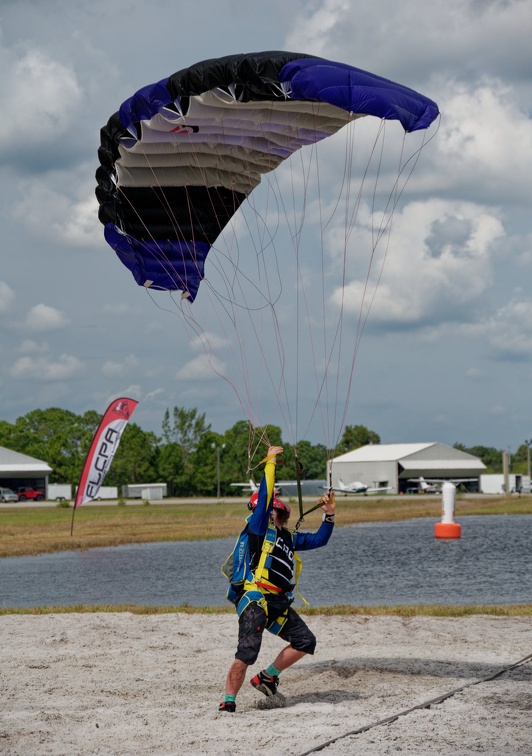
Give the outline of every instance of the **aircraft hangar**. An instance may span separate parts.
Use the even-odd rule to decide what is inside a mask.
[[[421,478],[442,480],[452,480],[468,478],[476,479],[467,483],[469,490],[480,490],[479,484],[480,476],[486,468],[479,458],[438,442],[429,443],[408,443],[367,445],[332,459],[332,482],[334,487],[338,487],[340,479],[346,485],[354,481],[359,481],[371,487],[389,487],[389,494],[404,492],[410,487],[416,485],[410,481]]]
[[[16,490],[18,487],[29,486],[45,491],[47,490],[48,477],[52,472],[52,468],[45,462],[21,453],[0,446],[0,486]]]

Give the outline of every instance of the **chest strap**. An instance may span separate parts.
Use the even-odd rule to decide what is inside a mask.
[[[274,547],[276,541],[277,531],[275,527],[269,526],[266,533],[263,541],[261,553],[258,565],[254,572],[253,583],[257,584],[265,579],[267,580],[265,573],[271,562],[270,555]]]
[[[276,528],[269,526],[264,538],[259,562],[251,581],[245,581],[244,586],[244,593],[237,605],[237,612],[239,617],[249,603],[254,602],[258,603],[268,616],[267,604],[263,594],[259,587],[265,581],[270,582],[262,575],[267,571],[266,563],[275,544],[277,532]]]

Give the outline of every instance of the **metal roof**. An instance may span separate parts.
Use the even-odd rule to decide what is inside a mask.
[[[37,472],[47,474],[52,473],[52,468],[45,462],[32,457],[0,446],[0,473],[27,472]]]
[[[436,442],[428,443],[413,443],[391,444],[379,444],[367,445],[341,455],[333,459],[333,463],[340,462],[362,462],[385,461],[397,461],[416,453],[436,445]]]
[[[474,470],[480,472],[487,468],[480,459],[470,459],[460,460],[455,459],[443,460],[409,460],[401,459],[401,465],[404,470],[432,471],[436,468],[439,470],[464,470],[469,471]]]

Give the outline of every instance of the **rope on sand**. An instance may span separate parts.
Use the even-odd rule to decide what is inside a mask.
[[[432,699],[419,704],[386,718],[359,728],[338,736],[307,751],[299,756],[306,756],[318,752],[340,740],[352,736],[357,735],[382,725],[389,724],[397,720],[400,716],[405,716],[414,711],[422,709],[427,709],[444,701],[470,687],[493,680],[505,673],[518,667],[532,660],[532,653],[515,663],[498,671],[490,676],[477,680],[472,681],[457,688]]]

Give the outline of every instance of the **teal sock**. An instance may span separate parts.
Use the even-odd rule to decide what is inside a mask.
[[[281,674],[281,670],[279,670],[273,665],[275,664],[270,664],[266,670],[265,671],[268,675],[277,677]]]
[[[235,702],[236,698],[236,695],[226,694],[224,696],[224,702]]]

